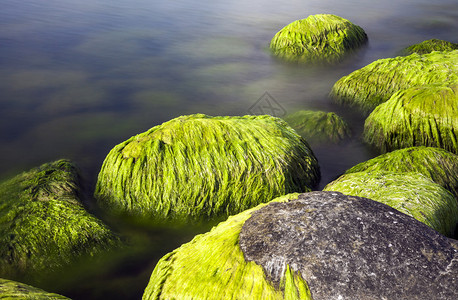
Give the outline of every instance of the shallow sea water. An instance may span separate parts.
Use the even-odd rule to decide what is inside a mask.
[[[433,38],[458,42],[458,10],[455,0],[347,1],[325,0],[260,1],[182,0],[173,1],[145,0],[19,1],[3,0],[0,12],[0,180],[43,163],[61,158],[68,158],[76,162],[82,172],[89,195],[103,160],[112,147],[132,136],[180,115],[195,113],[214,115],[245,115],[261,96],[267,91],[287,114],[302,109],[333,111],[345,118],[352,126],[354,138],[344,144],[313,148],[321,164],[322,178],[321,187],[355,164],[378,154],[362,143],[359,137],[364,119],[358,114],[335,104],[327,97],[332,85],[341,77],[379,58],[394,57],[406,46]],[[118,229],[139,244],[138,255],[122,254],[90,267],[82,264],[41,284],[44,288],[78,299],[138,299],[158,258],[208,227],[183,232],[164,228],[145,229],[133,226]],[[329,67],[314,67],[290,64],[277,60],[270,55],[268,45],[274,34],[288,23],[318,13],[331,13],[343,17],[364,28],[369,38],[369,44],[354,57],[337,66]]]

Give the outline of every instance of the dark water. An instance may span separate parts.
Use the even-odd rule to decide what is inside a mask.
[[[168,1],[150,0],[91,0],[73,1],[1,0],[0,19],[0,180],[45,162],[63,158],[70,158],[79,165],[90,191],[105,155],[113,146],[132,136],[179,115],[195,113],[214,115],[245,115],[254,103],[267,91],[289,113],[302,109],[318,109],[337,112],[352,125],[355,137],[346,144],[315,148],[322,170],[322,187],[350,166],[377,155],[358,140],[363,119],[356,114],[332,103],[327,96],[332,86],[340,77],[377,59],[396,56],[401,48],[433,37],[458,42],[458,9],[455,0],[347,1],[327,0],[255,1],[189,0]],[[364,28],[369,37],[369,45],[352,59],[338,66],[322,68],[291,65],[272,58],[268,50],[269,41],[277,31],[290,22],[318,13],[332,13],[343,17]],[[109,291],[120,299],[138,298],[158,257],[191,238],[194,233],[170,234],[165,230],[142,231],[135,228],[123,229],[145,246],[139,255],[124,255],[120,264],[110,262],[97,266],[95,271],[82,268],[44,285],[47,289],[82,299],[104,299]],[[97,276],[86,275],[93,271]]]

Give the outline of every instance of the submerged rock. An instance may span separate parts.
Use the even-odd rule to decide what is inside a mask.
[[[364,127],[364,141],[379,148],[382,152],[386,152],[397,149],[415,146],[431,146],[445,149],[458,155],[458,81],[448,86],[442,85],[427,85],[403,90],[395,94],[386,102],[377,107],[369,116],[366,120]]]
[[[386,153],[369,160],[361,163],[347,170],[345,174],[360,172],[386,172],[405,173],[416,172],[426,176],[452,193],[458,200],[458,156],[445,150],[438,148],[420,146],[401,149]]]
[[[272,203],[257,210],[244,224],[240,234],[240,246],[246,260],[262,266],[268,278],[276,285],[281,284],[281,276],[288,265],[292,271],[299,273],[308,284],[313,299],[454,299],[458,297],[457,285],[458,281],[458,248],[455,243],[418,221],[384,204],[364,198],[348,196],[335,192],[313,192],[300,195],[297,200],[281,203]]]
[[[214,217],[234,214],[287,193],[305,191],[316,185],[319,179],[319,168],[315,157],[306,142],[290,127],[282,120],[269,116],[215,117],[197,114],[177,118],[135,136],[113,148],[106,158],[99,174],[95,195],[101,205],[108,210],[140,216],[158,218],[172,218],[185,220]]]
[[[340,61],[349,54],[353,52],[367,42],[367,36],[363,29],[347,20],[338,16],[327,14],[310,15],[305,19],[295,21],[286,26],[275,35],[270,43],[270,47],[274,55],[289,61],[304,63],[335,63]]]
[[[327,113],[322,111],[317,111],[301,110],[289,115],[284,118],[286,122],[311,144],[316,143],[318,144],[328,142],[337,143],[342,141],[351,136],[351,131],[347,123],[339,116],[332,112]]]
[[[383,203],[395,209],[408,215],[429,226],[440,233],[450,237],[454,234],[455,227],[458,222],[458,203],[451,193],[422,174],[416,173],[400,173],[402,174],[383,172],[357,172],[343,175],[336,180],[328,184],[322,191],[337,191],[347,195],[363,197]]]
[[[85,256],[93,256],[120,244],[119,238],[104,224],[86,211],[79,199],[78,175],[75,166],[67,160],[60,160],[55,162],[46,164],[19,175],[0,184],[0,275],[7,277],[27,277],[33,278],[60,268]]]
[[[408,56],[384,59],[378,60],[338,80],[333,87],[330,95],[338,103],[354,107],[367,114],[386,101],[396,92],[413,87],[432,84],[450,84],[458,80],[458,50],[444,52],[433,52],[429,54],[422,55],[414,54]]]
[[[56,294],[47,292],[37,288],[21,283],[10,280],[0,278],[0,299],[27,299],[44,300],[65,299],[69,300],[69,298]]]
[[[313,192],[302,194],[290,194],[228,218],[206,234],[198,235],[191,241],[163,257],[156,266],[143,296],[143,300],[156,299],[253,299],[343,299],[452,299],[457,298],[458,244],[438,233],[422,223],[386,205],[365,198],[346,196],[337,192]]]
[[[425,54],[430,53],[434,51],[452,51],[458,49],[458,44],[449,42],[447,41],[436,39],[431,39],[422,42],[418,44],[413,45],[406,48],[402,51],[404,55],[409,55],[414,53],[421,54]]]

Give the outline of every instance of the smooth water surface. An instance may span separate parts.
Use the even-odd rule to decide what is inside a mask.
[[[113,146],[132,136],[179,115],[198,113],[213,115],[246,115],[253,104],[267,91],[288,114],[300,109],[316,109],[337,112],[352,125],[355,137],[345,144],[314,148],[322,169],[322,187],[346,169],[377,154],[360,142],[359,136],[364,119],[356,113],[335,105],[327,96],[333,84],[341,77],[377,59],[396,56],[403,47],[436,37],[458,43],[458,9],[455,0],[348,1],[324,0],[261,1],[183,0],[84,0],[78,1],[58,0],[2,0],[0,12],[0,171],[1,180],[45,162],[67,157],[78,164],[90,189],[94,184],[103,159]],[[268,49],[269,42],[275,33],[290,22],[318,13],[331,13],[343,17],[364,28],[369,38],[369,44],[350,60],[333,67],[314,67],[284,63],[272,57]],[[191,237],[192,233],[164,242],[170,236],[159,230],[137,239],[154,245],[149,265],[134,257],[104,277],[104,287],[74,283],[69,279],[45,286],[52,291],[62,292],[76,299],[103,299],[107,289],[122,299],[138,299],[157,258]],[[83,270],[77,276],[98,282]]]

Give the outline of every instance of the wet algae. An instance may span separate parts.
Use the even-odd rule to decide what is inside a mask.
[[[14,281],[0,278],[0,299],[28,299],[33,300],[31,299],[40,300],[59,300],[57,299],[65,300],[65,299],[69,300],[69,298],[56,294],[47,292],[29,285]]]
[[[287,193],[306,191],[315,186],[319,179],[319,170],[316,158],[306,142],[290,127],[283,120],[269,116],[217,117],[196,114],[176,118],[129,139],[113,148],[107,156],[98,177],[95,195],[102,207],[108,211],[155,219],[195,220],[200,219],[207,219],[234,214]]]
[[[403,49],[402,53],[405,55],[409,55],[414,53],[421,54],[425,54],[430,53],[434,51],[450,51],[457,50],[458,48],[458,44],[456,43],[452,43],[447,41],[436,39],[431,39],[422,42],[418,44],[412,45],[404,49]]]
[[[274,35],[269,47],[274,55],[288,61],[303,63],[326,64],[336,63],[342,61],[348,54],[353,52],[367,42],[367,36],[362,28],[341,17],[329,14],[319,14],[310,16],[305,19],[297,20],[286,26]]]
[[[34,280],[43,277],[46,273],[61,269],[65,266],[87,256],[94,256],[121,245],[120,239],[107,226],[86,211],[79,198],[79,182],[77,169],[71,162],[64,160],[45,164],[1,183],[0,190],[0,275],[10,278],[26,278]]]

